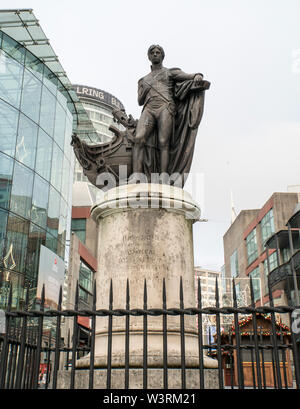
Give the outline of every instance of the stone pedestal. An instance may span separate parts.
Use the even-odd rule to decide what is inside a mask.
[[[184,308],[195,307],[195,289],[192,226],[194,222],[200,219],[200,210],[189,194],[180,188],[157,184],[138,184],[121,186],[107,191],[91,211],[92,218],[99,224],[97,288],[97,309],[108,309],[110,284],[111,278],[113,283],[113,309],[126,309],[126,283],[128,279],[130,292],[130,309],[143,308],[145,278],[147,283],[147,308],[162,308],[163,290],[163,278],[165,279],[167,308],[179,308],[180,277],[182,277],[184,297]],[[148,367],[162,367],[163,363],[163,317],[148,317]],[[143,317],[130,317],[130,350],[129,366],[134,367],[143,367]],[[179,316],[167,316],[168,334],[167,340],[168,348],[168,366],[181,367],[180,320]],[[125,367],[125,317],[113,317],[112,358],[112,367]],[[195,367],[199,365],[196,316],[185,316],[185,329],[186,367]],[[95,354],[95,367],[106,367],[107,363],[108,317],[98,317],[96,327]],[[89,355],[77,361],[77,367],[89,367]],[[217,367],[216,361],[205,356],[205,367]]]

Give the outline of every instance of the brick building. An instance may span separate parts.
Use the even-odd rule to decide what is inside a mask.
[[[287,229],[286,224],[288,220],[293,214],[297,205],[300,201],[300,193],[274,193],[264,205],[261,209],[247,210],[242,210],[223,237],[224,247],[225,269],[226,287],[228,292],[232,292],[232,280],[234,277],[237,295],[241,305],[250,305],[250,289],[249,276],[253,279],[254,296],[256,305],[268,305],[269,300],[267,280],[268,274],[266,249],[265,245],[267,241],[275,232]],[[273,293],[274,301],[275,305],[283,305],[287,303],[286,295],[282,289],[276,289]],[[274,269],[278,263],[278,258],[275,249],[270,249],[269,254],[270,270]],[[283,261],[284,254],[278,254],[280,263]]]

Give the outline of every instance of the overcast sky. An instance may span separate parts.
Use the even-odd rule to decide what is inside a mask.
[[[140,112],[137,102],[137,80],[149,72],[147,49],[153,42],[164,46],[166,56],[164,62],[165,67],[179,67],[189,73],[202,72],[205,78],[211,82],[211,89],[207,91],[204,114],[198,132],[191,175],[200,174],[200,181],[204,180],[203,195],[200,186],[194,195],[202,204],[204,218],[208,219],[208,223],[195,223],[194,228],[195,265],[219,270],[223,263],[223,236],[230,225],[231,215],[231,190],[237,213],[244,209],[261,208],[273,192],[287,192],[287,185],[300,185],[300,0],[187,0],[183,1],[173,0],[127,0],[26,0],[2,0],[0,8],[32,8],[71,82],[83,84],[106,90],[120,99],[129,113],[138,119]],[[191,177],[186,189],[191,192]]]

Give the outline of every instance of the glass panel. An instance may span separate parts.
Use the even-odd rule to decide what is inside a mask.
[[[2,47],[10,56],[14,58],[22,64],[24,64],[25,58],[25,50],[23,46],[22,45],[11,38],[4,33],[3,34],[3,38]]]
[[[70,164],[64,155],[63,169],[62,184],[61,188],[61,192],[63,196],[66,201],[68,200],[69,184],[70,166]]]
[[[37,147],[36,170],[42,177],[49,181],[50,179],[51,169],[52,153],[52,149],[53,141],[43,130],[39,129],[38,142]]]
[[[60,207],[60,196],[58,192],[51,186],[50,185],[49,203],[48,210],[47,227],[47,231],[51,233],[53,236],[57,238],[58,234],[59,217]]]
[[[7,211],[0,209],[0,260],[2,260],[3,254],[4,245],[5,241],[6,233],[6,228],[8,213]]]
[[[25,298],[24,283],[25,275],[17,273],[10,270],[4,270],[0,275],[0,308],[6,309],[8,304],[8,300],[10,289],[10,285],[12,285],[12,309],[23,309],[25,304]]]
[[[67,205],[63,198],[61,198],[60,210],[59,225],[58,233],[58,237],[62,244],[64,244],[66,239],[66,235],[67,217]]]
[[[16,159],[34,170],[36,151],[38,126],[35,124],[25,116],[21,114],[19,122],[18,135],[16,147]]]
[[[56,238],[49,233],[47,231],[46,236],[46,247],[53,251],[53,252],[57,254],[57,250],[58,242]]]
[[[86,237],[86,219],[72,219],[71,224],[71,229],[78,237],[82,243],[85,243]]]
[[[5,208],[9,208],[10,197],[12,182],[13,165],[14,163],[13,159],[12,159],[1,153],[0,154],[0,207]]]
[[[7,275],[9,275],[10,270],[15,270],[20,272],[24,272],[25,268],[26,254],[27,247],[28,235],[29,222],[17,216],[10,214],[8,218],[7,226],[7,230],[5,251],[5,255],[3,259],[3,264],[6,271]]]
[[[238,276],[239,272],[238,261],[238,256],[237,251],[236,249],[232,255],[231,254],[230,260],[231,270],[231,274],[232,278],[234,278]]]
[[[38,124],[39,119],[41,92],[42,85],[40,81],[32,74],[26,70],[24,70],[23,90],[22,94],[21,111]]]
[[[59,240],[58,241],[58,245],[57,252],[58,256],[62,258],[63,259],[64,259],[65,253],[65,247],[64,243]]]
[[[56,100],[55,98],[48,89],[44,86],[42,90],[41,115],[40,113],[40,126],[53,138],[54,124],[55,112]]]
[[[8,56],[0,49],[0,98],[6,101],[15,107],[15,108],[19,108],[20,104],[20,100],[22,85],[23,73],[24,67],[14,60]]]
[[[53,145],[53,157],[52,162],[51,179],[51,183],[59,192],[61,188],[62,179],[63,167],[63,153],[56,144],[55,142]]]
[[[59,87],[57,93],[57,98],[58,100],[61,104],[64,109],[67,109],[67,103],[68,99],[67,92],[59,83]]]
[[[261,229],[262,243],[264,246],[265,241],[275,232],[274,222],[273,209],[271,209],[263,218],[261,221]]]
[[[44,64],[31,53],[28,51],[27,50],[26,55],[25,64],[26,68],[30,71],[40,80],[42,80],[43,76],[43,72]]]
[[[45,66],[44,69],[44,77],[43,81],[45,86],[55,95],[56,95],[57,91],[58,81],[56,75],[54,74]]]
[[[256,233],[256,228],[254,228],[249,234],[246,239],[247,255],[248,260],[248,264],[250,264],[257,258],[258,254],[257,246]]]
[[[70,159],[71,151],[72,150],[73,150],[71,146],[72,125],[72,118],[70,118],[69,115],[66,119],[65,130],[65,138],[64,149],[64,153],[68,159]]]
[[[16,162],[14,170],[12,190],[11,197],[11,210],[16,213],[30,220],[30,215],[32,195],[33,177],[33,172],[24,166]]]
[[[49,183],[44,180],[37,175],[35,175],[33,194],[32,203],[31,218],[32,222],[33,222],[46,229],[47,221],[47,209],[48,205],[49,187]]]
[[[15,151],[16,137],[17,133],[18,119],[19,112],[15,109],[0,99],[0,125],[1,123],[0,130],[0,150],[8,155],[14,157]]]
[[[80,264],[79,275],[79,285],[85,290],[91,293],[92,293],[93,287],[93,271],[81,260]]]
[[[45,245],[46,239],[46,231],[42,229],[31,223],[29,232],[28,241],[27,259],[26,268],[26,277],[31,284],[32,289],[37,287],[38,269],[39,265],[40,247],[41,245]]]
[[[55,120],[54,138],[55,140],[62,150],[64,149],[65,129],[66,115],[65,111],[57,101],[56,107]]]
[[[260,274],[258,266],[257,268],[253,270],[250,274],[250,276],[252,279],[253,288],[254,296],[254,301],[256,301],[261,298],[261,279]]]

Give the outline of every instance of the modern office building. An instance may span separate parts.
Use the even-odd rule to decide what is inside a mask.
[[[201,304],[202,308],[209,307],[216,307],[216,281],[218,282],[219,298],[219,306],[221,307],[224,305],[223,300],[224,296],[223,277],[221,271],[217,271],[201,268],[203,267],[194,267],[195,277],[195,292],[196,304],[198,307],[198,280],[200,280],[201,288]],[[204,340],[206,343],[213,342],[213,336],[216,332],[216,323],[215,316],[208,314],[203,314],[202,319]],[[221,318],[221,325],[223,329],[226,324],[228,319],[224,314]]]
[[[73,131],[84,134],[85,129],[77,130],[79,112],[84,115],[84,111],[59,61],[32,10],[0,10],[0,17],[0,308],[6,308],[9,284],[13,289],[12,308],[23,308],[26,286],[30,286],[30,303],[33,303],[37,295],[40,267],[40,257],[41,249],[54,258],[49,265],[49,275],[53,269],[52,286],[59,285],[58,274],[64,275],[64,266],[67,261],[66,243],[71,220],[71,203],[74,162],[74,155],[70,144]],[[50,290],[46,288],[46,299]]]
[[[111,141],[114,136],[113,132],[108,129],[111,124],[120,129],[124,129],[122,125],[114,122],[112,112],[114,110],[125,109],[121,101],[109,93],[103,90],[83,85],[73,85],[73,88],[82,104],[97,133],[91,137],[87,135],[85,139],[86,143],[91,144],[97,144]],[[79,181],[89,182],[87,178],[83,173],[82,167],[75,158],[75,165],[74,182]],[[96,191],[94,187],[89,183],[91,191],[95,194]]]
[[[247,305],[251,304],[250,293],[249,277],[252,277],[254,296],[256,305],[269,305],[268,276],[267,255],[266,244],[270,238],[276,232],[284,230],[287,237],[287,230],[286,223],[293,214],[300,200],[300,194],[289,192],[287,193],[274,193],[264,205],[261,209],[247,210],[241,211],[223,237],[224,245],[225,269],[225,274],[227,285],[227,291],[230,292],[232,287],[232,278],[235,280],[236,292],[241,304]],[[269,257],[270,271],[277,268],[279,264],[287,262],[291,256],[285,245],[279,253],[273,243],[270,243]],[[272,291],[275,305],[286,305],[288,302],[284,288],[279,286]]]

